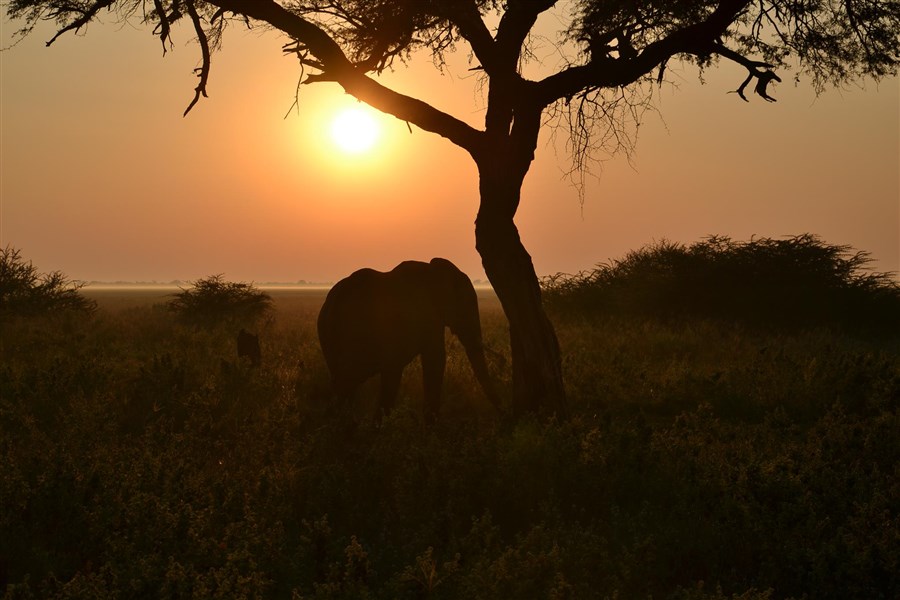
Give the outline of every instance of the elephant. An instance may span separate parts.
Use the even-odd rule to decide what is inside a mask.
[[[463,345],[474,374],[491,404],[499,411],[499,398],[488,370],[484,352],[476,292],[470,279],[450,261],[442,258],[434,258],[429,262],[405,261],[386,273],[363,267],[333,286],[327,295],[317,321],[319,339],[336,394],[348,399],[363,381],[380,374],[380,390],[377,420],[391,411],[395,403],[404,369],[417,355],[421,356],[426,421],[433,422],[439,410],[446,358],[444,331],[447,326]]]

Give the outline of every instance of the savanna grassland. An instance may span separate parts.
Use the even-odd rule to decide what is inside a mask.
[[[159,293],[83,292],[99,303],[93,313],[67,312],[3,318],[0,378],[0,574],[8,598],[419,598],[894,599],[900,592],[900,334],[818,324],[766,327],[732,318],[676,314],[659,317],[608,308],[599,314],[553,298],[559,279],[547,297],[561,343],[572,417],[563,423],[545,415],[515,419],[494,416],[475,383],[458,342],[451,340],[441,419],[430,431],[421,426],[421,377],[415,364],[406,372],[398,409],[377,428],[369,417],[375,387],[369,384],[352,407],[335,407],[314,327],[324,291],[272,291],[272,310],[257,326],[263,361],[258,369],[236,358],[233,326],[202,327],[179,320]],[[482,321],[495,372],[510,387],[506,323],[494,296],[481,293]]]

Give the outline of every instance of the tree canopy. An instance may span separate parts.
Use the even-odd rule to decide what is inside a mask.
[[[136,18],[151,26],[166,51],[171,45],[172,25],[188,19],[195,30],[203,59],[197,93],[203,95],[214,49],[218,49],[228,26],[236,22],[249,26],[260,23],[278,29],[294,40],[283,47],[309,69],[305,82],[328,80],[350,83],[361,73],[379,74],[420,50],[429,51],[439,63],[463,41],[488,76],[513,76],[535,57],[529,53],[530,34],[540,13],[553,9],[563,17],[555,42],[567,61],[559,71],[528,86],[529,95],[545,105],[599,89],[629,85],[659,69],[659,78],[672,56],[707,64],[718,56],[738,63],[748,69],[748,80],[757,79],[756,93],[764,97],[772,69],[786,67],[793,56],[818,90],[862,76],[882,77],[896,74],[900,43],[900,2],[892,0],[664,0],[636,2],[619,0],[523,0],[504,2],[493,0],[316,0],[308,1],[232,0],[11,0],[6,10],[11,18],[23,20],[19,35],[29,34],[39,21],[54,21],[60,28],[48,45],[67,32],[80,30],[105,13],[111,12],[123,19]],[[505,85],[525,84],[526,80],[519,75]]]
[[[7,15],[24,23],[18,35],[28,35],[39,21],[54,21],[59,31],[46,43],[50,45],[65,32],[78,31],[106,13],[146,23],[160,39],[165,53],[172,45],[172,26],[187,19],[196,32],[202,60],[196,94],[188,110],[205,94],[214,51],[219,48],[228,27],[237,23],[249,27],[261,24],[281,31],[291,39],[282,49],[296,56],[304,71],[304,82],[335,81],[362,100],[423,128],[440,134],[471,151],[477,146],[478,133],[455,119],[409,97],[390,92],[369,78],[410,59],[415,52],[428,51],[440,66],[446,54],[465,42],[476,64],[489,78],[498,78],[521,99],[542,107],[577,99],[605,105],[602,91],[625,87],[649,79],[663,80],[667,63],[674,58],[706,65],[723,58],[747,68],[747,77],[736,90],[746,101],[745,89],[755,81],[752,91],[770,102],[769,82],[781,80],[774,70],[793,66],[809,77],[817,91],[865,76],[878,78],[896,74],[900,47],[900,2],[889,0],[660,0],[635,2],[620,0],[516,0],[505,2],[494,0],[306,0],[302,1],[238,0],[10,0]],[[552,9],[562,18],[554,43],[565,60],[561,69],[536,81],[522,76],[523,68],[537,58],[531,53],[532,32],[539,15]],[[590,115],[599,121],[610,116],[609,111],[597,110]],[[500,113],[488,115],[485,128],[489,130]],[[511,126],[507,117],[496,124]]]

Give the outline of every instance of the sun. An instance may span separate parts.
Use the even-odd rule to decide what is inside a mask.
[[[374,117],[365,110],[359,107],[351,107],[343,110],[336,115],[332,122],[330,131],[332,139],[339,149],[348,154],[362,154],[372,149],[380,136],[380,127]]]

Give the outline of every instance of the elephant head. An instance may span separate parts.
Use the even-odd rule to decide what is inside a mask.
[[[499,410],[499,398],[489,373],[484,353],[476,293],[470,279],[448,260],[437,258],[429,262],[405,261],[387,273],[363,268],[340,281],[329,291],[317,321],[320,343],[338,395],[349,396],[363,381],[377,374],[381,377],[380,411],[389,412],[396,398],[403,370],[417,355],[422,357],[426,418],[433,419],[438,412],[446,358],[444,332],[447,327],[460,339],[476,377],[491,403]]]
[[[485,357],[478,304],[477,295],[471,280],[450,261],[442,258],[434,258],[429,263],[432,269],[434,280],[435,304],[439,306],[444,318],[444,324],[458,338],[466,353],[475,376],[492,405],[499,410],[499,398],[489,371]]]

